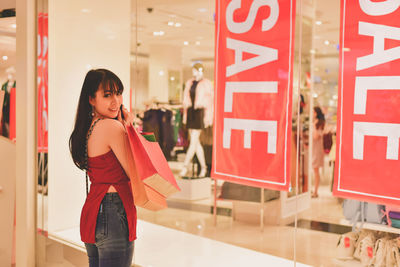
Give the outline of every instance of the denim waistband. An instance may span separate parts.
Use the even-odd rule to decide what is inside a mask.
[[[119,194],[116,192],[109,192],[111,193],[106,193],[103,199],[103,201],[111,202],[116,201],[121,201]]]

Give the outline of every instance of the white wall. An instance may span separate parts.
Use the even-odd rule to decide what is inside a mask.
[[[161,102],[168,102],[169,97],[168,80],[168,70],[175,70],[180,71],[182,68],[182,52],[180,47],[171,46],[165,45],[150,45],[149,70],[149,92],[148,96],[150,101],[153,97],[154,98]],[[164,73],[159,73],[162,71]]]
[[[72,131],[79,96],[85,75],[90,68],[108,68],[120,77],[125,87],[124,98],[124,104],[129,107],[130,69],[130,0],[111,1],[107,0],[49,0],[49,153],[48,168],[49,172],[48,213],[48,229],[49,233],[79,225],[80,214],[85,198],[85,174],[76,168],[71,158],[68,146],[69,137]]]

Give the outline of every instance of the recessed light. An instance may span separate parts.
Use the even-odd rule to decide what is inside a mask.
[[[152,33],[154,34],[152,35],[157,36],[162,36],[166,33],[163,31],[156,31]]]
[[[313,95],[314,98],[317,98],[318,96],[317,92],[316,94],[315,92]]]
[[[173,26],[174,24],[174,22],[173,21],[169,21],[167,24],[169,25],[167,26]]]
[[[198,11],[202,13],[208,12],[207,11],[207,9],[205,8],[199,8]]]
[[[1,58],[5,61],[8,60],[8,56],[4,56]]]
[[[200,45],[200,41],[196,41],[195,43],[196,45]]]
[[[164,75],[164,71],[160,70],[162,71],[159,71],[159,75],[162,76]]]
[[[331,43],[327,40],[325,40],[324,43],[325,45],[329,45]]]
[[[187,45],[185,46],[189,45],[189,42],[188,41],[184,41],[184,45]]]
[[[317,25],[322,25],[322,21],[318,20],[314,23]]]
[[[16,28],[16,24],[11,24],[11,28],[15,28],[14,29]]]
[[[172,76],[171,78],[170,76],[170,80],[173,81],[175,80],[175,77]]]
[[[181,27],[183,25],[181,23],[177,22],[176,24],[175,22],[175,27]]]
[[[88,9],[84,8],[86,9],[81,9],[81,12],[84,13],[90,13],[91,11],[92,10]]]
[[[316,52],[316,50],[314,49],[310,49],[310,54],[315,54]]]

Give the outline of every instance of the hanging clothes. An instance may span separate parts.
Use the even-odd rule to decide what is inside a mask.
[[[172,118],[173,116],[172,111],[168,110],[154,109],[150,109],[144,113],[143,122],[143,132],[153,132],[167,160],[171,160],[171,153],[176,143],[174,139],[174,131],[172,123]]]
[[[2,113],[3,113],[1,121],[2,135],[8,138],[10,137],[10,113],[11,109],[10,102],[10,95],[11,91],[9,90],[10,84],[9,80],[2,85],[1,90],[5,92],[4,97]],[[16,87],[16,83],[14,80],[13,86],[12,84],[11,88],[15,88]],[[15,127],[15,117],[13,117],[13,121],[11,122]],[[13,114],[15,114],[15,104],[14,105],[13,103]],[[16,98],[14,94],[14,99]],[[14,101],[14,104],[15,100],[12,100]]]

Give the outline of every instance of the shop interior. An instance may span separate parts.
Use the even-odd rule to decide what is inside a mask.
[[[291,185],[289,193],[246,186],[210,178],[212,159],[212,124],[193,128],[185,119],[191,111],[185,103],[185,92],[190,98],[190,88],[194,82],[213,93],[215,41],[215,0],[174,0],[166,1],[152,0],[144,1],[127,1],[130,8],[123,29],[105,22],[103,31],[98,32],[99,42],[106,38],[111,46],[118,42],[125,42],[123,49],[113,52],[125,60],[113,62],[110,66],[117,66],[125,86],[124,102],[136,116],[136,127],[145,132],[154,132],[182,191],[168,198],[168,209],[157,212],[140,209],[138,213],[139,225],[135,253],[135,266],[212,266],[203,259],[211,257],[216,266],[246,266],[249,260],[261,266],[263,262],[271,261],[271,266],[292,266],[294,261],[303,266],[362,266],[358,259],[341,260],[337,253],[337,245],[341,235],[352,230],[352,223],[344,216],[343,200],[332,195],[335,160],[336,116],[338,93],[340,13],[340,1],[297,0],[293,89],[292,126]],[[73,116],[60,113],[55,106],[65,101],[75,103],[76,96],[68,96],[65,92],[51,97],[48,92],[56,92],[48,78],[63,78],[53,73],[71,70],[73,66],[53,68],[48,60],[47,49],[66,49],[70,44],[62,44],[62,35],[47,27],[47,15],[64,8],[77,18],[76,24],[72,24],[72,30],[79,22],[95,20],[91,16],[97,12],[102,15],[107,14],[100,6],[93,7],[86,3],[65,4],[51,7],[45,0],[38,2],[38,77],[38,103],[46,111],[38,118],[38,159],[37,214],[38,246],[44,251],[40,260],[50,266],[65,264],[69,266],[86,266],[85,249],[79,237],[79,210],[84,200],[84,173],[71,168],[62,168],[59,161],[70,160],[65,136],[58,127],[67,132],[72,126]],[[0,135],[17,143],[15,130],[16,54],[16,16],[3,9],[0,18],[0,82],[1,122]],[[332,142],[320,155],[323,166],[315,170],[313,163],[313,129],[315,122],[314,107],[319,107],[325,117],[324,137]],[[94,61],[95,54],[75,61],[81,65],[74,74],[77,79],[87,70],[103,63]],[[400,230],[386,225],[382,222],[365,222],[363,228],[398,235]],[[237,258],[223,260],[211,251],[222,251],[231,255],[243,254],[243,262],[237,262]],[[151,256],[153,243],[172,243],[158,254],[158,260]],[[55,167],[74,174],[68,182],[58,177]],[[213,98],[209,96],[205,113],[213,111]],[[122,4],[114,12],[127,13]],[[57,27],[70,18],[57,19]],[[184,265],[195,259],[199,265]],[[46,118],[53,110],[56,116]],[[60,208],[67,211],[63,214],[58,213]],[[316,188],[316,175],[320,177]],[[108,51],[105,45],[98,48]],[[59,55],[58,60],[68,60]],[[67,193],[63,188],[71,188]],[[71,198],[71,189],[75,192]]]

